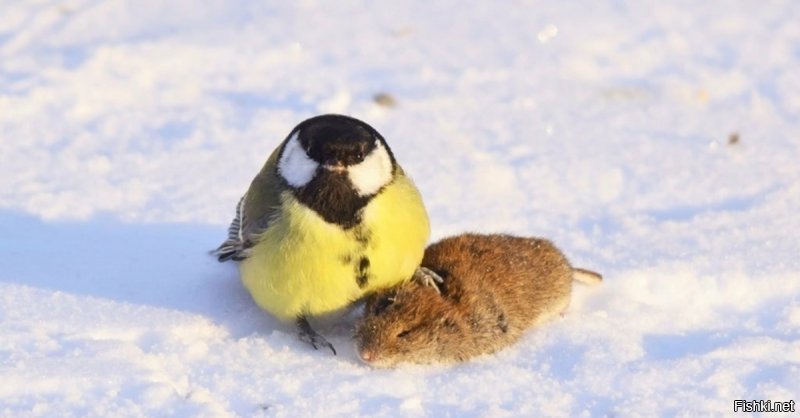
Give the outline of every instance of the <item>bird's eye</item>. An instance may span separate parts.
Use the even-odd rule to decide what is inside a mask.
[[[396,338],[405,338],[409,336],[412,330],[408,329],[410,330],[405,330],[397,334]]]
[[[360,143],[359,145],[359,149],[356,155],[359,160],[361,160],[366,156],[369,146],[368,144],[364,143]]]

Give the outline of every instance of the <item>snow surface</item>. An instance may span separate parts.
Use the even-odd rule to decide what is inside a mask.
[[[658,416],[732,416],[734,399],[800,400],[800,1],[530,1],[298,2],[100,0],[0,1],[0,341],[0,416]],[[277,143],[302,119],[323,112],[343,112],[367,120],[384,134],[400,162],[420,187],[431,215],[434,239],[468,230],[546,236],[561,246],[576,265],[604,272],[605,282],[596,288],[578,287],[567,316],[531,332],[516,346],[462,365],[373,370],[357,361],[347,321],[319,327],[340,350],[336,357],[298,342],[292,329],[258,310],[238,281],[234,264],[218,264],[205,253],[223,240],[237,200]],[[381,106],[373,98],[381,93],[395,99],[396,107]]]

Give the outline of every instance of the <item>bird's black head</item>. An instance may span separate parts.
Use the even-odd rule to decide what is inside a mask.
[[[324,167],[331,169],[343,169],[348,166],[358,165],[375,147],[379,140],[367,124],[357,120],[347,117],[335,115],[324,115],[306,121],[299,126],[298,140],[308,156]]]
[[[316,211],[328,221],[345,226],[353,226],[358,222],[360,209],[375,195],[392,181],[395,170],[395,160],[384,139],[374,128],[360,120],[342,115],[321,115],[301,122],[290,134],[283,146],[278,164],[278,173],[291,188],[298,200]]]

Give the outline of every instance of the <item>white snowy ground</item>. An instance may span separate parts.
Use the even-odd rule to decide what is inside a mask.
[[[0,8],[0,415],[5,416],[732,416],[734,399],[800,400],[800,1],[511,1],[505,2],[417,1],[409,3],[89,0],[44,1],[2,0]],[[274,147],[298,121],[321,112],[341,112],[363,118],[380,130],[422,191],[432,217],[433,239],[471,229],[550,237],[579,265],[605,273],[604,285],[577,289],[569,315],[530,333],[516,346],[462,365],[373,370],[357,361],[346,323],[321,328],[341,352],[337,357],[297,342],[293,330],[258,310],[240,285],[234,264],[218,264],[205,253],[222,240],[236,200]],[[380,107],[372,99],[379,92],[393,95],[397,107]]]

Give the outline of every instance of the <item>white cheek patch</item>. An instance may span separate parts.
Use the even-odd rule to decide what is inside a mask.
[[[319,165],[308,156],[299,142],[297,132],[289,140],[285,146],[278,165],[278,173],[286,180],[288,184],[294,187],[301,187],[306,185],[313,177]]]
[[[349,179],[360,196],[368,196],[376,193],[384,186],[391,182],[393,169],[391,160],[388,153],[381,143],[378,141],[376,146],[368,156],[360,163],[348,168]]]

